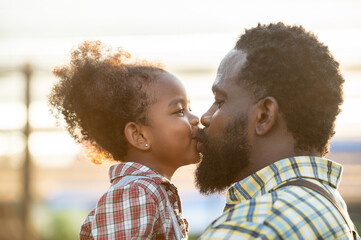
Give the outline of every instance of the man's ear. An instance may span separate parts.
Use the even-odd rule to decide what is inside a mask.
[[[150,143],[144,130],[139,124],[132,122],[128,122],[124,128],[125,136],[130,145],[140,150],[146,151],[150,149]]]
[[[276,99],[273,97],[267,97],[260,100],[257,104],[257,119],[256,126],[255,130],[257,135],[262,136],[268,133],[275,125],[277,121],[279,108]]]

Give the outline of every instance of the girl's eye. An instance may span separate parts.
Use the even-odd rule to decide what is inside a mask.
[[[177,111],[176,114],[177,114],[182,117],[184,116],[184,109],[181,109]]]

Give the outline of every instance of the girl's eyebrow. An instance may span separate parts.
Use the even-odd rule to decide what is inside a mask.
[[[180,104],[185,105],[187,101],[182,97],[176,97],[178,98],[174,98],[168,105],[169,106],[175,105],[179,103],[182,103]],[[189,103],[189,100],[188,101]]]

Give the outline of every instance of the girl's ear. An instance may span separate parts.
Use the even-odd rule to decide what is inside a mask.
[[[275,98],[271,97],[266,97],[258,102],[257,109],[257,119],[256,128],[255,130],[257,135],[262,136],[262,135],[266,135],[275,125],[277,121],[278,115],[278,104]]]
[[[145,151],[149,150],[150,148],[150,144],[146,135],[147,135],[143,129],[139,124],[132,122],[128,122],[130,123],[127,123],[124,130],[125,132],[125,136],[130,145],[140,150]]]

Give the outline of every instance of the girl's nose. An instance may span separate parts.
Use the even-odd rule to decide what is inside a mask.
[[[199,119],[196,115],[192,114],[190,114],[191,116],[190,117],[190,121],[191,125],[196,126],[199,124]]]

